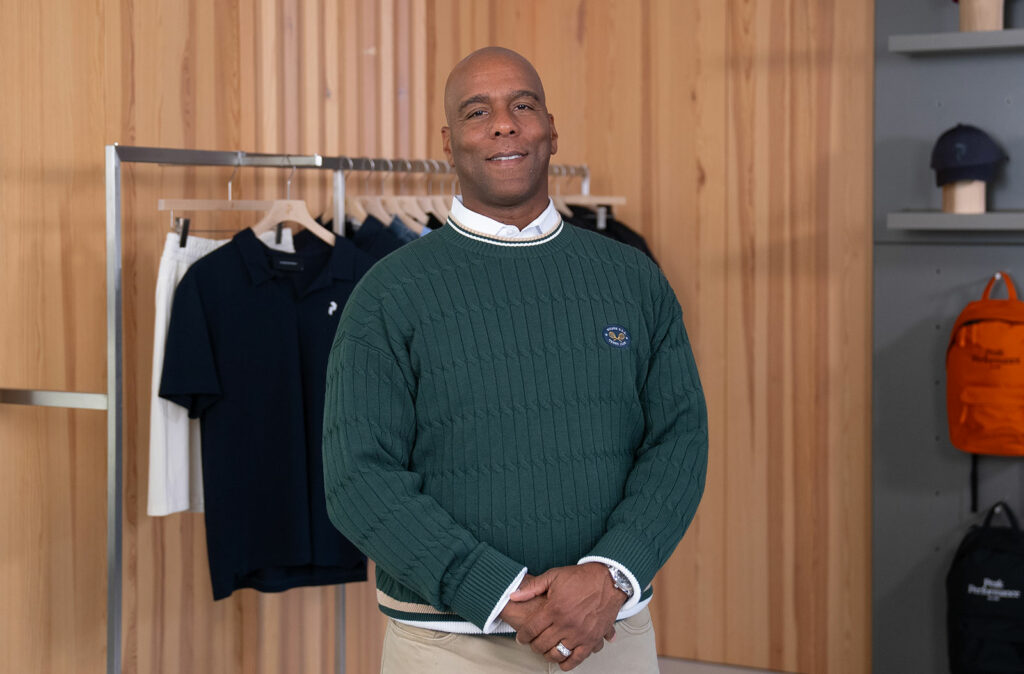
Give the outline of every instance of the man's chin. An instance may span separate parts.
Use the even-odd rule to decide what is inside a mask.
[[[512,208],[519,207],[537,198],[537,193],[535,189],[507,189],[511,186],[503,185],[503,189],[493,191],[483,196],[482,201],[497,207],[504,208]]]

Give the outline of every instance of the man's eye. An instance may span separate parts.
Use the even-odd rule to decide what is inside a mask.
[[[515,105],[515,109],[518,110],[532,110],[532,106],[528,104],[524,103],[520,103]]]
[[[467,115],[467,118],[470,118],[479,117],[485,114],[485,110],[474,110]]]

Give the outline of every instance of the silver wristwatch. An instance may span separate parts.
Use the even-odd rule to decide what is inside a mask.
[[[612,565],[607,565],[613,581],[614,586],[625,594],[628,599],[632,597],[634,592],[632,584],[624,572],[620,569]]]

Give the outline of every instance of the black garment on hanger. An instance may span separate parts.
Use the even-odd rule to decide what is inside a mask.
[[[355,223],[346,218],[343,232],[343,236],[361,250],[378,260],[402,246],[404,242],[379,220],[370,214],[357,228]],[[333,230],[333,219],[328,219],[322,223],[326,228]],[[306,237],[309,232],[299,232],[296,236]]]
[[[573,215],[568,218],[564,218],[566,222],[585,229],[596,232],[633,247],[641,251],[657,264],[656,260],[648,247],[644,238],[625,224],[617,220],[613,215],[611,207],[607,207],[606,227],[602,230],[597,228],[597,212],[587,207],[570,205]]]
[[[332,248],[312,234],[295,236],[295,255],[269,249],[247,228],[189,268],[175,292],[159,395],[187,408],[191,417],[201,419],[206,532],[214,600],[246,587],[269,592],[302,586],[366,580],[366,557],[336,530],[327,515],[321,451],[327,361],[339,319],[351,291],[375,260],[340,236]]]
[[[436,230],[442,227],[445,223],[440,220],[432,213],[428,213],[428,220],[425,226],[432,230]]]

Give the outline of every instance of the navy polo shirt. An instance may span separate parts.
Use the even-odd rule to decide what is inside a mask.
[[[206,531],[214,599],[224,598],[240,587],[276,592],[293,587],[366,580],[366,559],[329,521],[325,504],[321,444],[327,360],[342,309],[356,283],[375,260],[341,237],[332,248],[315,237],[296,238],[296,254],[274,251],[263,245],[249,228],[190,267],[176,290],[169,326],[160,395],[187,408],[191,417],[201,419]]]

